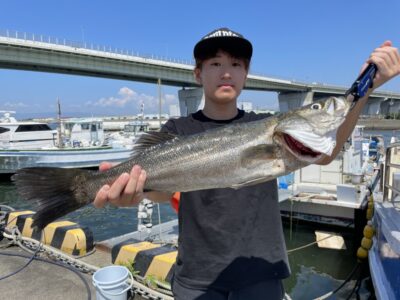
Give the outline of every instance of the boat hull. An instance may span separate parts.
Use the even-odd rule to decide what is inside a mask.
[[[385,202],[381,203],[375,203],[375,211],[373,220],[375,231],[375,235],[373,239],[373,245],[369,252],[369,264],[372,278],[377,299],[400,299],[400,291],[399,287],[400,279],[400,224],[399,226],[400,214],[399,209],[394,207],[390,202]]]
[[[0,174],[13,174],[19,169],[33,167],[50,167],[73,168],[93,168],[98,167],[100,163],[104,161],[113,162],[121,162],[129,159],[132,149],[126,148],[121,148],[102,147],[94,149],[74,149],[74,148],[66,150],[36,150],[12,151],[6,150],[0,151]]]

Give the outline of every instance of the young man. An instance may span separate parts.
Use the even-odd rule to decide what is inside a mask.
[[[179,212],[179,248],[173,283],[174,299],[282,299],[284,295],[282,280],[290,275],[278,203],[278,194],[276,180],[236,190],[225,188],[181,193]],[[252,44],[240,34],[226,28],[220,28],[202,38],[194,47],[194,56],[196,60],[194,75],[198,83],[203,86],[205,98],[204,109],[188,116],[168,121],[161,130],[180,135],[189,135],[227,124],[252,121],[269,116],[245,112],[237,109],[237,99],[243,89],[247,76],[252,53]],[[94,203],[99,208],[107,202],[120,206],[136,205],[144,196],[155,201],[168,201],[172,195],[155,192],[143,193],[143,188],[146,178],[146,172],[136,165],[129,174],[122,174],[112,186],[104,186],[98,193]],[[374,81],[374,89],[391,78],[400,73],[400,57],[398,51],[387,41],[373,52],[366,63],[374,62],[379,68]],[[332,156],[325,158],[318,163],[327,165],[340,150],[353,129],[363,106],[367,100],[368,94],[353,109],[340,129],[336,147]],[[108,169],[110,164],[102,164],[101,169]]]

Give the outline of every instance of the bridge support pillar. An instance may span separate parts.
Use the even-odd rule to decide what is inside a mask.
[[[280,112],[286,112],[293,109],[306,105],[311,104],[313,101],[314,93],[311,91],[307,92],[283,92],[279,93],[278,97],[279,103],[279,108]]]
[[[192,89],[182,89],[178,91],[179,104],[180,110],[180,115],[183,116],[187,116],[190,114],[195,112],[203,107],[204,105],[203,89],[201,88],[196,88]]]
[[[386,115],[398,113],[400,110],[400,101],[388,98],[383,101],[382,100],[381,109],[381,114],[386,114]]]
[[[384,99],[385,98],[375,98],[369,97],[369,98],[364,107],[362,113],[364,115],[376,115],[381,113],[381,105]]]
[[[390,106],[389,113],[393,114],[391,113],[395,114],[400,112],[400,102],[399,100],[395,101],[392,100],[390,103]]]

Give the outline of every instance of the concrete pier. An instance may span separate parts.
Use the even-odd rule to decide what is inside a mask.
[[[92,284],[92,276],[88,274],[80,273],[86,281],[89,288],[89,295],[84,283],[75,273],[59,266],[36,260],[33,260],[27,267],[14,275],[0,281],[1,299],[29,299],[36,300],[51,299],[55,300],[70,299],[95,299],[95,290]],[[18,270],[29,261],[29,258],[14,256],[10,256],[0,255],[0,277],[10,274]],[[31,257],[33,255],[24,251],[18,247],[14,246],[6,249],[1,249],[1,253],[22,255]],[[7,240],[3,240],[0,244],[0,246],[4,245]]]

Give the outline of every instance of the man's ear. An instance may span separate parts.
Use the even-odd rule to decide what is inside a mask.
[[[201,85],[202,84],[201,75],[201,70],[199,68],[195,68],[193,72],[194,77],[197,83]]]

